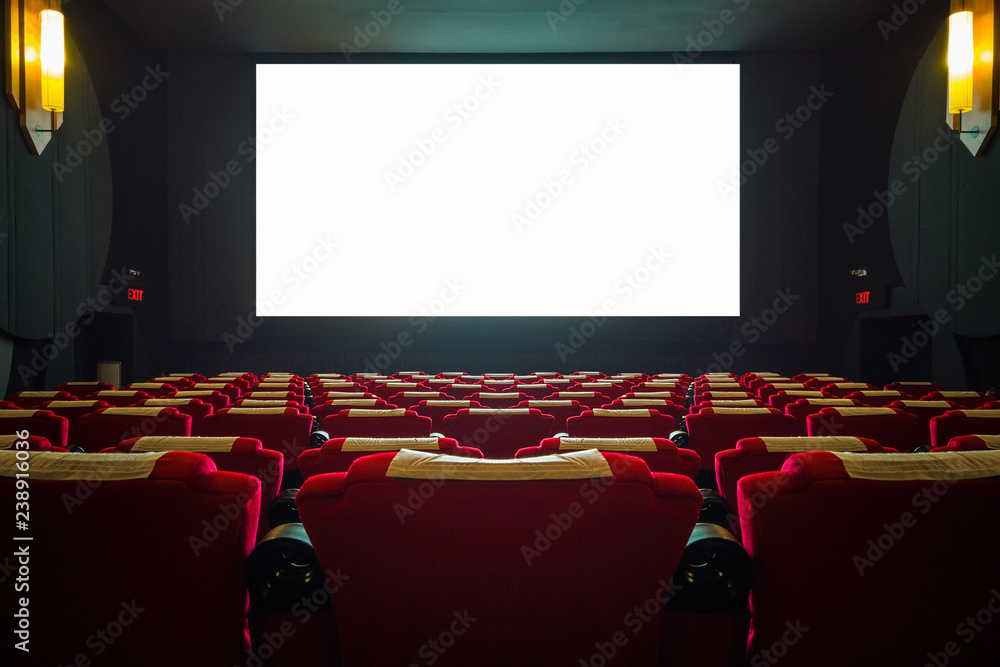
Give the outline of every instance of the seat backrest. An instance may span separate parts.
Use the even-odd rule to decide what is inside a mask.
[[[329,415],[322,419],[322,430],[328,433],[330,438],[355,437],[425,437],[430,435],[433,421],[428,417],[421,416],[414,411],[400,409],[376,410],[351,408],[343,409],[334,415]]]
[[[944,390],[944,387],[934,382],[926,381],[895,381],[885,385],[884,389],[900,391],[909,399],[918,399],[932,392]]]
[[[975,391],[955,391],[940,390],[930,392],[923,397],[929,400],[946,400],[954,402],[959,409],[973,409],[981,407],[990,401],[990,397],[983,393]]]
[[[20,436],[16,434],[8,435],[0,435],[0,451],[6,450],[11,451],[59,451],[64,452],[69,451],[64,448],[51,445],[47,438],[35,435],[26,435],[23,431]]]
[[[179,390],[174,394],[174,398],[195,398],[211,405],[214,412],[218,411],[229,406],[231,402],[230,397],[216,390],[202,389],[197,390],[191,389],[189,390]]]
[[[343,665],[409,665],[429,639],[450,631],[454,642],[447,650],[447,664],[487,667],[566,664],[595,652],[595,641],[622,631],[622,615],[645,603],[663,587],[676,567],[699,512],[702,498],[692,481],[681,476],[654,474],[637,458],[589,451],[550,457],[499,461],[436,456],[421,451],[378,454],[357,460],[346,474],[319,475],[306,480],[295,500],[322,567],[341,567],[352,579],[332,595]],[[627,643],[617,649],[616,663],[630,665],[656,664],[658,631],[630,634]],[[647,614],[653,629],[661,622],[661,605]],[[392,641],[385,641],[386,628],[392,628]]]
[[[23,409],[37,409],[42,407],[46,403],[53,400],[64,401],[71,401],[76,398],[74,395],[64,391],[21,391],[6,397],[6,400],[18,408]]]
[[[106,401],[111,407],[134,407],[141,401],[145,399],[154,398],[154,396],[143,391],[135,390],[126,390],[101,390],[92,395],[92,398]]]
[[[802,436],[807,434],[806,416],[818,413],[825,407],[860,407],[857,400],[845,398],[800,398],[795,401],[786,405],[784,409],[785,414],[792,416],[799,424]],[[830,429],[817,435],[836,435]]]
[[[1000,450],[1000,435],[964,435],[951,438],[946,445],[932,449],[933,452],[940,451],[963,451]]]
[[[173,395],[178,389],[171,384],[160,382],[139,382],[127,384],[121,388],[124,390],[137,391],[141,391],[155,398],[161,398]]]
[[[679,474],[694,479],[700,467],[700,458],[693,450],[678,448],[670,439],[654,437],[616,438],[566,437],[545,438],[538,446],[525,448],[517,452],[515,458],[524,458],[591,449],[596,449],[602,452],[612,452],[630,455],[642,459],[652,472]]]
[[[753,562],[752,606],[753,628],[747,652],[748,664],[765,664],[776,646],[783,646],[782,665],[845,665],[862,663],[872,665],[994,665],[1000,652],[1000,625],[985,623],[1000,602],[997,572],[986,563],[994,535],[1000,533],[1000,514],[989,511],[1000,493],[1000,451],[915,454],[798,453],[787,460],[781,471],[746,476],[737,484],[744,542]],[[947,591],[947,606],[927,591]]]
[[[528,400],[528,395],[515,392],[500,392],[482,391],[471,395],[470,399],[476,401],[487,408],[508,408],[513,407],[523,400]]]
[[[878,389],[875,386],[865,382],[829,382],[819,387],[826,395],[835,398],[844,398],[856,391]]]
[[[892,402],[904,399],[905,395],[901,392],[897,390],[861,390],[852,392],[846,397],[857,400],[862,406],[877,407],[888,407]]]
[[[260,441],[254,438],[226,436],[218,437],[198,437],[148,436],[125,440],[105,452],[137,453],[177,451],[203,453],[211,459],[218,470],[245,474],[255,477],[261,483],[261,511],[256,533],[258,541],[270,528],[267,509],[280,490],[283,473],[283,457],[281,453],[263,448]]]
[[[250,476],[218,471],[206,455],[181,452],[138,454],[76,454],[34,451],[29,460],[32,530],[45,542],[14,542],[26,533],[15,529],[14,502],[5,503],[0,513],[4,523],[0,535],[12,552],[21,547],[29,556],[32,573],[44,573],[44,594],[30,594],[30,655],[15,649],[9,637],[0,650],[1,664],[74,665],[73,656],[80,655],[111,665],[221,665],[246,664],[251,648],[246,624],[248,596],[243,568],[253,544],[260,503],[260,483]],[[0,496],[14,499],[16,463],[14,452],[0,452]],[[165,634],[186,639],[165,642]]]
[[[430,436],[426,437],[391,438],[339,438],[327,440],[320,448],[307,449],[298,457],[299,468],[304,478],[319,474],[332,473],[346,473],[353,462],[359,458],[381,452],[395,452],[405,449],[425,451],[475,458],[483,458],[482,452],[474,448],[462,447],[455,439],[443,437]]]
[[[911,452],[918,447],[927,445],[930,439],[926,426],[920,419],[913,415],[894,408],[884,407],[835,407],[822,408],[819,413],[806,416],[807,436],[833,435],[866,437],[875,440],[885,447],[890,447],[907,452]]]
[[[768,398],[768,406],[779,410],[783,412],[786,406],[802,398],[810,398],[821,399],[825,397],[822,391],[814,390],[782,390]]]
[[[309,446],[314,417],[307,414],[303,414],[292,408],[226,408],[204,418],[202,422],[201,436],[237,436],[259,439],[263,448],[279,452],[284,456],[284,466],[286,470],[295,469],[297,456]]]
[[[801,434],[795,419],[772,408],[711,408],[702,408],[698,413],[688,415],[685,419],[691,448],[701,456],[701,470],[714,471],[716,454],[721,451],[734,448],[738,440],[745,437],[766,436],[793,436]]]
[[[678,422],[686,415],[688,411],[683,405],[683,401],[679,403],[662,398],[647,398],[623,397],[613,401],[609,404],[600,407],[607,409],[645,409],[654,410],[662,414],[671,416]]]
[[[932,417],[930,421],[930,447],[939,447],[947,444],[951,438],[961,435],[970,435],[974,434],[995,435],[1000,434],[1000,409],[959,409],[946,411],[943,415]]]
[[[582,413],[586,408],[577,401],[570,400],[542,399],[528,399],[520,402],[514,407],[519,408],[537,409],[544,414],[551,415],[554,419],[552,430],[553,434],[566,432],[568,419]]]
[[[192,418],[172,407],[155,407],[116,407],[102,408],[82,416],[76,422],[69,438],[69,444],[80,447],[88,452],[97,452],[109,447],[114,447],[123,440],[135,437],[159,435],[160,436],[191,436]]]
[[[567,435],[578,437],[648,437],[669,438],[670,434],[677,429],[677,421],[672,415],[662,413],[652,408],[636,408],[584,410],[579,416],[567,420]]]
[[[572,391],[560,390],[545,397],[546,400],[574,400],[589,409],[597,409],[606,404],[610,403],[612,399],[604,393],[584,391]]]
[[[762,472],[780,470],[787,459],[795,453],[815,451],[887,452],[876,440],[851,436],[837,436],[819,437],[798,436],[794,437],[756,437],[739,439],[735,448],[716,453],[715,467],[719,493],[731,508],[730,530],[735,536],[741,533],[738,519],[737,486],[739,479],[745,476]]]
[[[15,435],[19,432],[26,431],[30,434],[44,437],[54,446],[66,448],[67,444],[69,423],[66,417],[59,416],[48,410],[22,409],[1,409],[0,414],[0,435]]]
[[[956,405],[949,401],[916,400],[918,399],[907,398],[893,401],[889,403],[887,407],[896,408],[917,416],[928,428],[931,419],[936,416],[943,415],[946,411],[957,409]]]
[[[102,408],[110,407],[106,401],[91,399],[79,399],[81,400],[59,401],[49,401],[42,405],[41,409],[50,411],[57,415],[64,417],[68,420],[70,431],[75,425],[77,420],[84,415]]]
[[[519,449],[537,444],[552,434],[555,421],[554,417],[534,408],[471,408],[462,410],[444,418],[447,435],[455,439],[464,446],[480,449],[486,458],[513,458]]]
[[[55,386],[55,390],[68,393],[79,398],[90,398],[99,391],[106,390],[114,390],[115,386],[109,383],[98,381],[70,381]]]

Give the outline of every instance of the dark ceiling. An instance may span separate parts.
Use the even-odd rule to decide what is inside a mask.
[[[327,0],[104,0],[137,34],[159,49],[213,52],[342,52],[344,44],[369,52],[502,53],[684,51],[690,48],[720,51],[821,50],[839,46],[870,24],[891,15],[894,0],[500,0],[348,0],[334,3]],[[911,0],[917,12],[924,8],[919,0]]]

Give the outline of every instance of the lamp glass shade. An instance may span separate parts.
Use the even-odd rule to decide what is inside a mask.
[[[41,22],[41,34],[40,55],[42,76],[41,91],[42,105],[43,109],[54,112],[64,112],[64,79],[65,59],[64,36],[64,18],[60,12],[52,10],[42,10],[40,14]]]
[[[953,114],[971,111],[973,104],[973,65],[975,59],[973,41],[973,16],[971,11],[962,11],[951,14],[949,19],[948,62],[949,83],[948,88],[948,111]]]

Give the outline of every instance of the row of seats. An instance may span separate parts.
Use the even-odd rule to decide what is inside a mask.
[[[337,655],[341,665],[398,665],[435,663],[443,665],[666,664],[801,664],[990,664],[1000,652],[1000,624],[992,624],[1000,582],[992,568],[967,562],[1000,526],[993,514],[969,509],[992,506],[1000,490],[1000,438],[965,438],[948,451],[925,454],[881,454],[871,446],[798,454],[781,442],[744,442],[746,455],[787,454],[780,470],[745,474],[736,486],[745,553],[699,522],[704,497],[686,476],[653,472],[637,457],[591,449],[501,461],[408,448],[355,459],[346,472],[312,475],[297,494],[302,532],[282,526],[252,552],[261,486],[252,476],[218,470],[210,455],[132,446],[131,453],[73,454],[48,451],[0,451],[0,490],[13,498],[19,460],[32,469],[31,503],[48,548],[32,547],[31,571],[45,574],[44,590],[73,591],[73,595],[31,597],[32,664],[70,664],[79,654],[110,664],[257,664],[338,664],[303,659]],[[748,644],[744,613],[692,613],[691,591],[724,592],[738,600],[745,585],[750,591],[752,629]],[[15,544],[14,506],[3,508],[5,544]],[[295,603],[282,615],[274,600],[284,586]],[[734,581],[748,555],[753,578]],[[877,622],[857,621],[859,599]],[[3,648],[7,664],[20,664],[10,641]],[[945,606],[926,591],[948,590]],[[67,512],[66,498],[80,498]]]

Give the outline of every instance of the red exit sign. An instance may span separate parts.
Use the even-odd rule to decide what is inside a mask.
[[[127,297],[129,301],[142,301],[143,297],[143,291],[145,290],[139,289],[129,288],[127,293]]]
[[[870,303],[870,299],[871,291],[864,291],[862,292],[857,292],[855,295],[855,304],[866,304]]]

